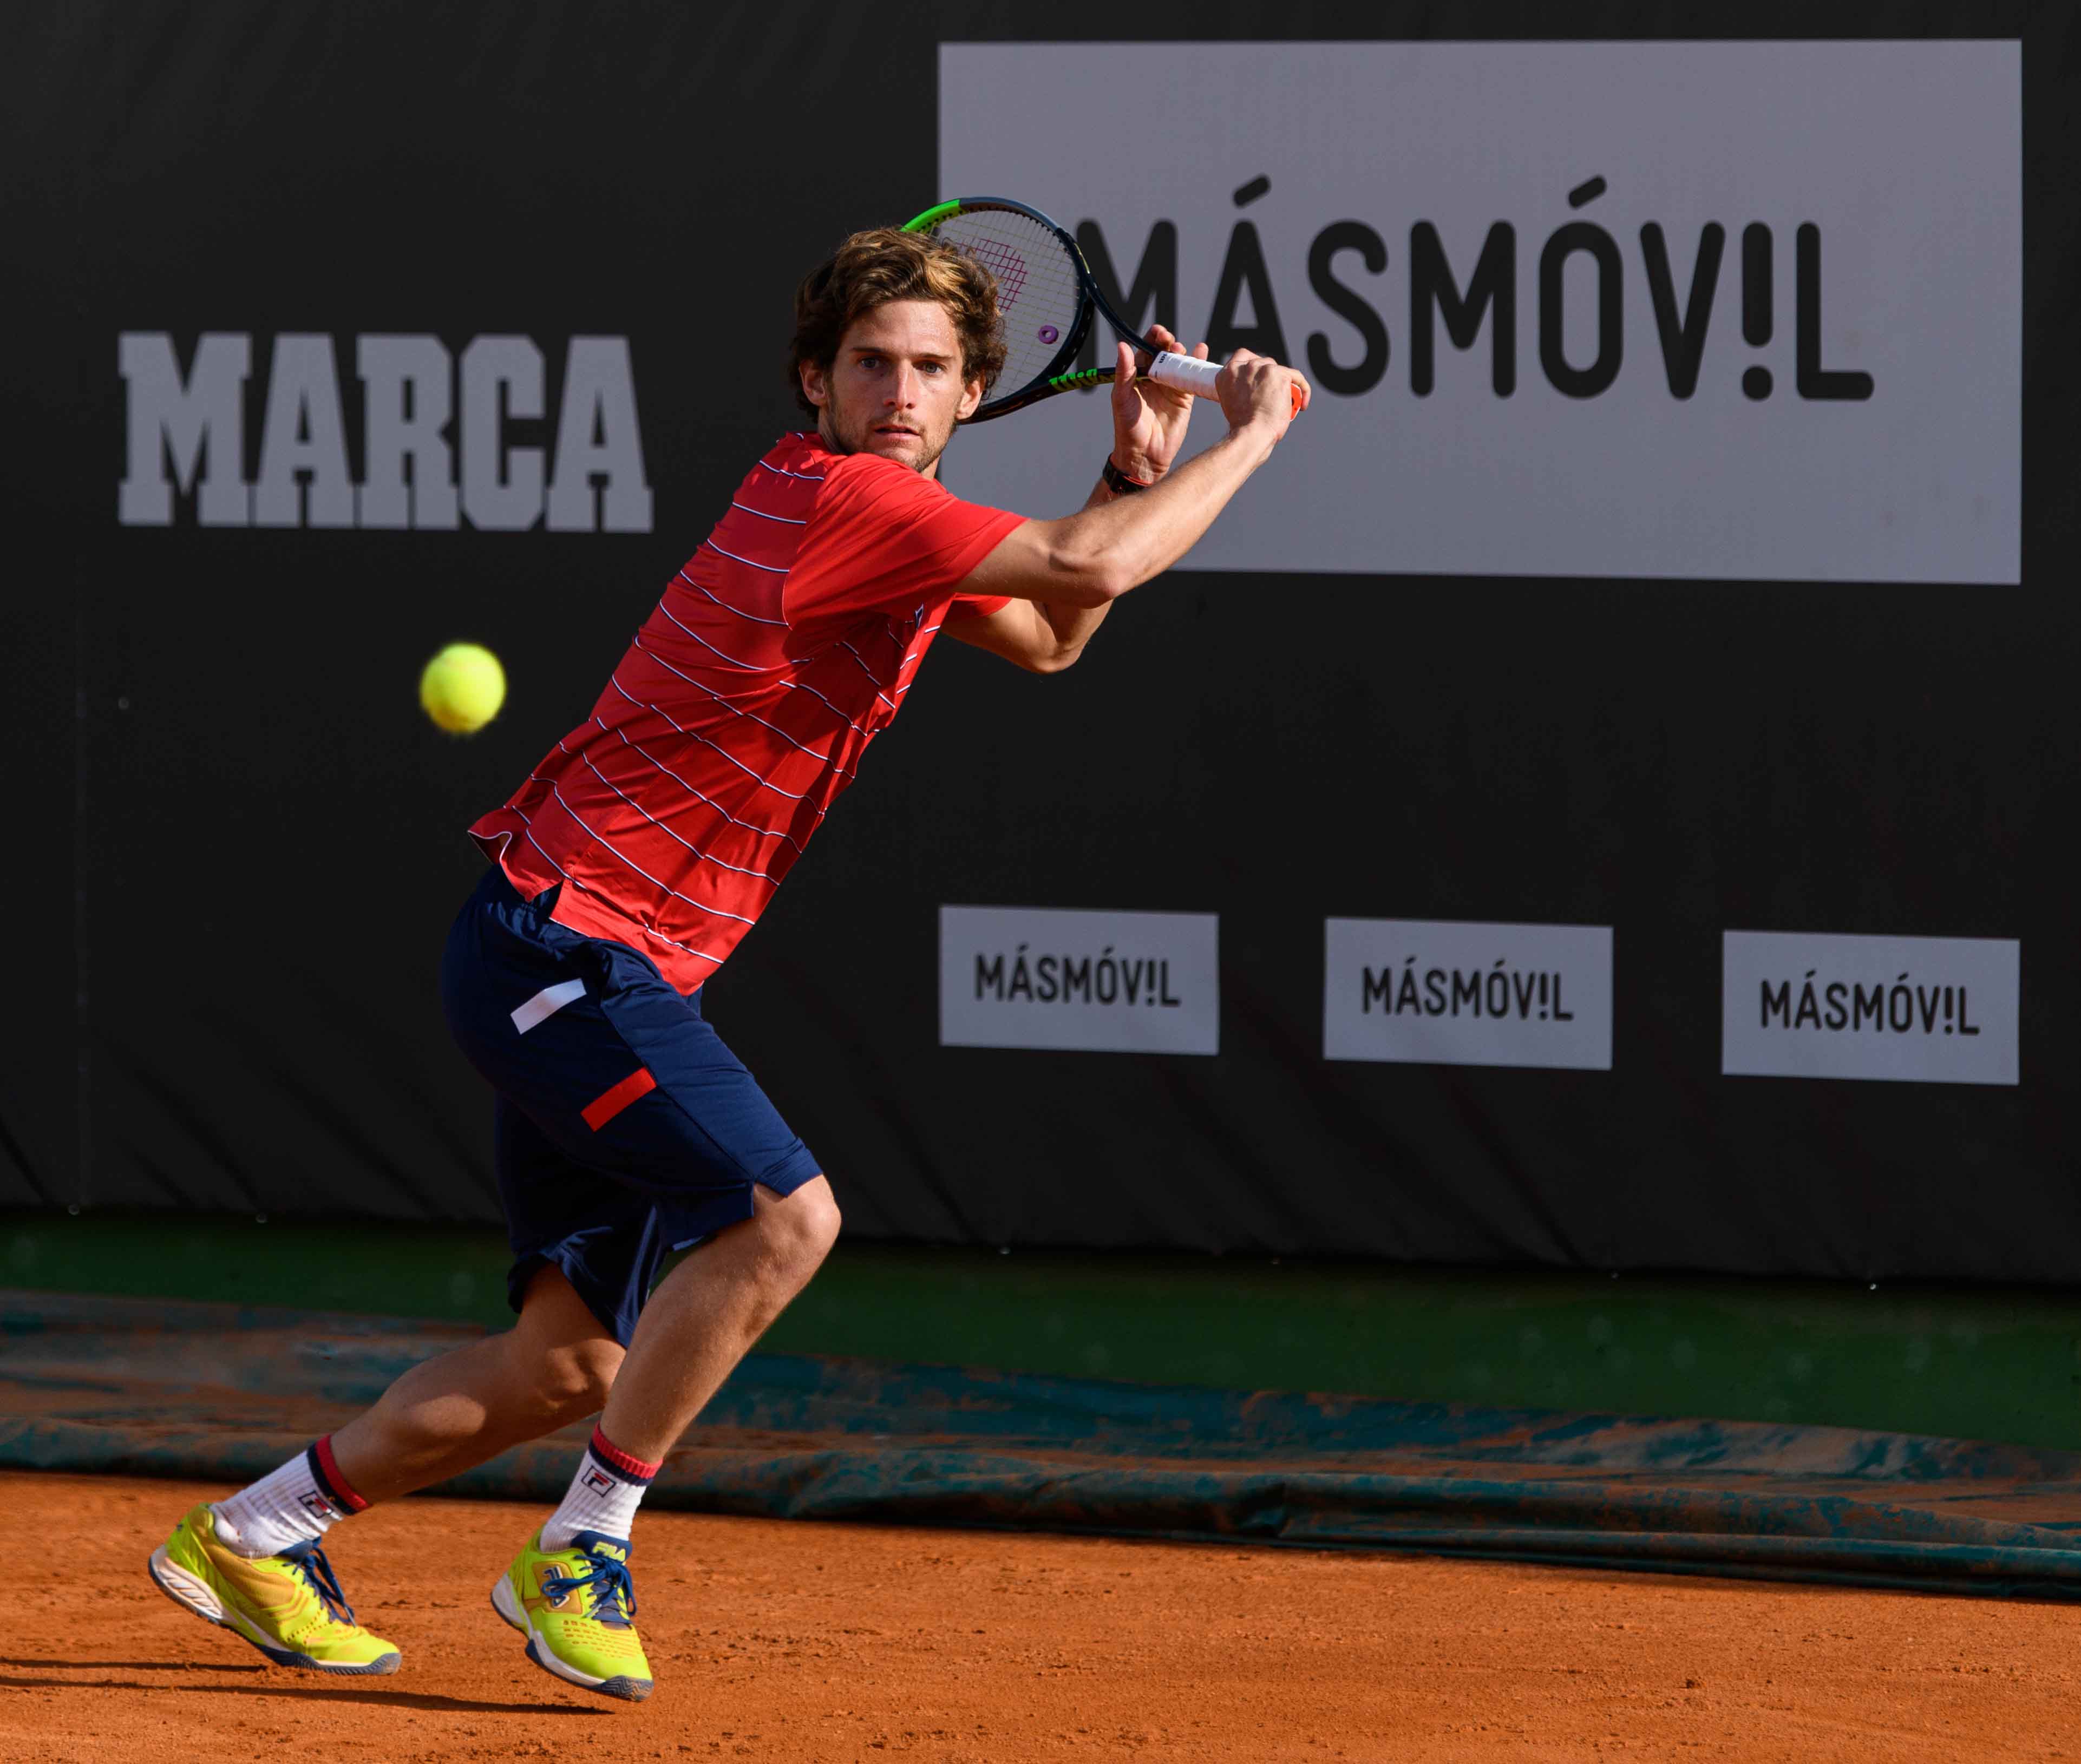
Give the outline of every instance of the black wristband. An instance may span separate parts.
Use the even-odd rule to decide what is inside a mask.
[[[1109,453],[1105,460],[1102,472],[1102,481],[1110,490],[1120,494],[1139,493],[1150,488],[1151,485],[1130,478],[1120,470]]]

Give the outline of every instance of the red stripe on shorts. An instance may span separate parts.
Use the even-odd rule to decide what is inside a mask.
[[[621,1111],[656,1087],[656,1080],[647,1068],[640,1068],[599,1097],[581,1111],[582,1118],[591,1130],[597,1132]]]

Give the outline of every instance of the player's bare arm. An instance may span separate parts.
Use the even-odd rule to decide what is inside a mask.
[[[1178,389],[1136,377],[1134,352],[1124,342],[1120,342],[1110,401],[1114,434],[1109,463],[1128,482],[1150,487],[1166,477],[1183,443],[1195,399]],[[1034,673],[1055,673],[1073,663],[1107,614],[1110,602],[1095,607],[1016,598],[995,614],[948,627],[948,636],[1002,657]],[[1114,491],[1103,476],[1097,479],[1085,508],[1097,507],[1133,491]],[[1151,330],[1150,340],[1167,351],[1183,348],[1173,334],[1159,324]],[[1188,352],[1196,359],[1206,359],[1208,346],[1203,342]]]
[[[1182,392],[1137,378],[1136,351],[1119,342],[1112,389],[1113,464],[1125,478],[1151,489],[1120,496],[1099,485],[1083,511],[1060,520],[1028,522],[1013,531],[961,586],[963,594],[1011,598],[1013,603],[990,615],[948,627],[948,634],[1036,672],[1056,672],[1074,662],[1114,598],[1170,567],[1195,543],[1243,481],[1269,454],[1309,397],[1305,379],[1268,359],[1241,350],[1222,372],[1219,393],[1230,434],[1184,468],[1172,468],[1184,439],[1194,400]],[[817,410],[819,435],[837,451],[889,457],[932,477],[956,426],[982,403],[984,381],[963,376],[961,342],[944,306],[927,300],[895,300],[869,310],[849,326],[828,368],[805,360],[800,372],[804,399]],[[1179,346],[1169,330],[1157,326],[1149,340],[1166,349]]]
[[[1221,372],[1220,401],[1230,428],[1221,441],[1175,470],[1166,458],[1162,477],[1146,492],[1107,498],[1064,519],[1028,521],[1011,532],[960,586],[964,594],[1005,597],[1045,607],[1095,612],[1173,565],[1201,536],[1245,481],[1267,460],[1310,395],[1306,380],[1294,371],[1247,351],[1240,351]],[[1114,384],[1116,399],[1143,391],[1128,377],[1126,362]],[[1095,621],[1067,633],[1043,618],[1057,636],[1072,635],[1078,649]],[[1019,615],[1009,607],[984,625],[999,621],[1015,630]],[[981,632],[962,632],[963,639],[1006,653]],[[1182,412],[1176,439],[1182,442]]]

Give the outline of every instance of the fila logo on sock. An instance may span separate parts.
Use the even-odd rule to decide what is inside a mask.
[[[587,1466],[582,1479],[584,1486],[595,1493],[603,1496],[613,1493],[617,1486],[616,1480],[606,1470],[594,1463]]]
[[[322,1493],[314,1489],[299,1496],[300,1504],[314,1518],[328,1523],[336,1521],[343,1516],[339,1510],[329,1502]]]

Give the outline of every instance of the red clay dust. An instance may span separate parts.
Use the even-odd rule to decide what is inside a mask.
[[[533,1506],[418,1497],[372,1510],[332,1532],[329,1552],[364,1623],[403,1649],[397,1676],[357,1682],[283,1670],[170,1602],[147,1579],[145,1560],[192,1502],[229,1493],[221,1485],[0,1472],[0,1541],[15,1616],[0,1646],[0,1759],[40,1764],[310,1759],[432,1764],[515,1758],[881,1762],[896,1755],[969,1764],[1125,1756],[1217,1764],[1292,1760],[1688,1759],[1884,1762],[2081,1758],[2081,1607],[1366,1554],[725,1518],[661,1511],[641,1518],[633,1564],[657,1694],[638,1707],[604,1703],[533,1668],[487,1603],[488,1588],[543,1514]]]

